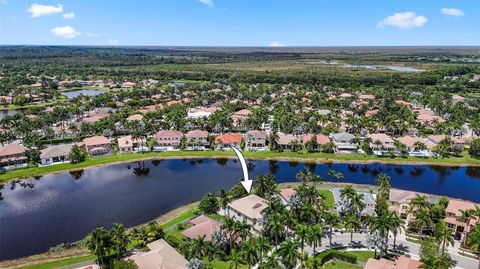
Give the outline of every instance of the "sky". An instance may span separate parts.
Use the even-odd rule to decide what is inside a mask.
[[[164,46],[403,46],[480,45],[480,0],[37,0],[33,1],[19,0],[0,0],[0,44],[7,45],[116,45],[120,46],[141,45]]]

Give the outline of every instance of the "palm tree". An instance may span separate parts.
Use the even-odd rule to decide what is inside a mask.
[[[278,256],[275,252],[268,256],[266,256],[266,258],[265,263],[259,265],[259,269],[276,269],[281,268]]]
[[[303,253],[304,249],[304,245],[305,241],[309,235],[308,236],[309,229],[306,225],[300,224],[298,224],[296,228],[296,229],[295,233],[299,240],[300,240],[301,244],[301,250]]]
[[[350,244],[354,243],[353,242],[353,232],[360,228],[361,227],[359,219],[357,215],[355,214],[349,214],[345,217],[344,222],[345,220],[345,228],[348,230],[350,230]]]
[[[242,251],[244,258],[244,259],[247,263],[249,268],[256,263],[257,263],[258,259],[259,259],[257,250],[256,246],[253,242],[249,241],[242,243]]]
[[[417,211],[416,212],[415,217],[413,221],[413,223],[418,229],[419,227],[420,235],[423,236],[425,229],[426,228],[430,228],[432,223],[431,217],[429,213],[431,213],[426,209],[421,209]]]
[[[271,215],[267,222],[267,231],[269,231],[269,233],[274,235],[275,241],[275,246],[277,249],[278,245],[278,237],[281,236],[284,231],[284,225],[281,220],[281,216],[277,214]]]
[[[316,253],[316,247],[319,246],[321,247],[321,241],[324,235],[323,232],[322,227],[319,225],[321,224],[316,224],[309,229],[308,234],[308,238],[309,244],[312,244],[313,246],[313,253],[314,257]]]
[[[238,269],[238,266],[242,264],[243,258],[240,252],[239,252],[235,249],[233,249],[230,254],[229,259],[230,263],[229,265],[229,269]]]
[[[441,221],[440,220],[435,227],[435,231],[434,235],[438,242],[442,244],[442,252],[445,252],[445,248],[449,246],[450,245],[454,245],[454,238],[453,229],[449,228],[445,222]]]
[[[471,231],[466,241],[467,245],[471,248],[471,250],[477,253],[479,262],[479,266],[478,268],[480,269],[480,224],[477,224]]]
[[[356,193],[350,198],[348,207],[354,212],[360,215],[361,213],[365,208],[365,204],[363,201],[364,196],[365,195]]]
[[[226,231],[226,232],[229,236],[228,235],[229,241],[229,246],[231,250],[234,240],[235,221],[233,219],[228,217],[224,217],[223,220],[223,224],[221,225],[221,229]]]
[[[234,230],[236,235],[237,235],[244,241],[248,238],[250,238],[252,234],[251,231],[252,227],[251,225],[247,223],[246,219],[242,219],[244,220],[242,222],[238,221],[235,222]]]
[[[383,251],[385,255],[388,253],[388,237],[389,231],[393,230],[393,220],[392,222],[393,216],[394,215],[388,212],[381,212],[383,213],[374,217],[370,223],[370,229],[379,233],[379,234],[385,241],[385,248]]]
[[[339,216],[335,213],[326,213],[324,221],[325,225],[326,225],[329,227],[329,231],[328,235],[329,239],[329,245],[330,249],[332,247],[332,243],[333,229],[337,227],[340,223],[341,222]]]
[[[288,239],[283,242],[280,245],[278,250],[278,254],[280,255],[283,265],[288,269],[292,269],[296,266],[297,261],[300,257],[300,253],[299,253],[298,249],[300,245],[297,241],[293,241],[290,239]]]
[[[110,246],[110,239],[107,230],[104,229],[106,228],[101,227],[97,228],[87,236],[86,245],[88,249],[94,253],[97,257],[100,264],[100,265],[104,265],[104,260],[107,254],[109,246]]]
[[[229,204],[232,200],[231,196],[228,193],[228,192],[223,189],[221,189],[218,194],[218,197],[219,203],[222,208],[226,214],[228,216],[229,216],[228,207],[228,202]]]
[[[120,259],[127,252],[127,248],[130,241],[125,232],[125,227],[121,224],[115,223],[111,231],[112,241],[113,248],[117,255],[117,258]]]
[[[401,218],[399,214],[395,212],[392,212],[390,217],[390,223],[391,225],[390,230],[393,234],[393,251],[396,252],[396,238],[398,234],[405,230],[404,224],[405,226],[405,221]]]
[[[261,267],[263,262],[263,258],[271,249],[271,245],[269,241],[266,237],[262,236],[258,236],[255,241],[255,245],[259,255],[259,267]]]
[[[306,185],[308,182],[310,178],[310,174],[309,170],[304,168],[305,169],[300,170],[296,175],[297,180],[301,182],[304,185]]]
[[[203,236],[199,236],[191,241],[191,252],[193,257],[197,258],[201,258],[207,255],[206,250],[206,246],[205,235]]]

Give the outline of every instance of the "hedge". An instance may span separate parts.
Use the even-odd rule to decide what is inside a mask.
[[[357,256],[353,254],[332,249],[331,249],[319,253],[316,257],[321,265],[323,265],[327,262],[333,259],[335,259],[343,261],[354,264],[358,263],[357,262]]]

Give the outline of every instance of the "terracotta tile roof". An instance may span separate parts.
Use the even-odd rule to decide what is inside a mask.
[[[161,138],[165,139],[166,138],[177,139],[179,140],[183,135],[180,131],[174,130],[160,130],[155,134],[155,138]]]
[[[300,142],[302,141],[301,138],[298,137],[291,134],[278,134],[278,139],[277,143],[280,145],[288,145],[294,141],[296,140]]]
[[[88,147],[94,146],[107,144],[111,144],[110,140],[107,138],[103,136],[94,136],[92,137],[84,138],[83,141],[84,145]]]
[[[322,134],[316,134],[316,138],[317,144],[321,144],[320,145],[326,144],[330,142],[330,139],[326,136]],[[312,140],[312,134],[308,134],[304,136],[303,139],[302,138],[304,144]]]
[[[230,133],[232,134],[226,134],[217,136],[215,139],[215,143],[218,144],[224,144],[237,143],[241,143],[243,137],[242,134],[234,133]]]
[[[61,145],[56,145],[48,147],[42,150],[41,151],[41,158],[44,159],[61,156],[68,156],[72,147],[72,144],[59,144]]]
[[[141,139],[133,140],[131,135],[126,136],[120,137],[116,140],[118,141],[118,146],[121,148],[126,147],[130,147],[132,146],[134,142],[143,143],[145,143],[145,139]]]
[[[127,121],[141,121],[143,119],[143,115],[137,114],[133,114],[135,115],[132,115],[126,118]]]
[[[295,189],[291,188],[287,188],[285,189],[281,189],[280,192],[280,196],[282,196],[286,201],[290,201],[291,196],[296,193]]]
[[[208,137],[208,133],[207,131],[199,130],[194,130],[187,132],[185,136],[188,138],[193,138],[204,137]]]
[[[174,248],[167,243],[164,239],[160,239],[149,244],[146,246],[151,250],[145,253],[141,252],[126,258],[131,259],[137,264],[138,268],[145,269],[186,269],[188,261]]]
[[[367,137],[371,139],[372,141],[373,142],[378,140],[379,141],[383,143],[392,143],[394,142],[392,138],[389,136],[383,133],[376,133],[372,134],[369,134]]]
[[[460,210],[466,210],[473,209],[475,208],[475,204],[470,202],[452,199],[450,199],[449,202],[448,207],[447,205],[446,211],[455,214],[456,216],[460,216],[461,214]]]
[[[250,195],[245,197],[235,200],[228,204],[229,207],[252,219],[258,219],[262,217],[262,212],[267,206],[267,201],[258,196],[254,195]]]
[[[222,223],[207,216],[202,215],[188,222],[191,224],[193,224],[193,226],[183,231],[182,234],[188,238],[193,239],[200,237],[205,237],[205,241],[210,241],[214,232],[220,230]]]
[[[248,135],[246,136],[251,136],[256,139],[266,139],[267,137],[267,136],[266,132],[257,130],[251,130],[246,133]]]

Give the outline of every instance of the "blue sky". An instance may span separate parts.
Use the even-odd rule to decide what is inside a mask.
[[[134,0],[40,0],[36,1],[14,0],[0,0],[0,44],[63,45],[155,45],[178,46],[335,46],[444,45],[480,45],[480,0]]]

